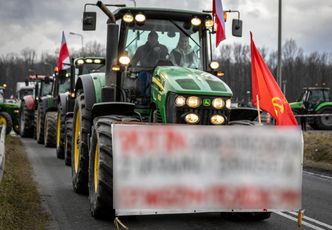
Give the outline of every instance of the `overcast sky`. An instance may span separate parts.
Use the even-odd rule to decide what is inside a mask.
[[[98,13],[98,27],[96,32],[82,32],[81,21],[84,3],[93,3],[97,1],[75,0],[0,0],[0,26],[1,30],[0,43],[0,56],[13,52],[19,53],[24,48],[28,47],[36,50],[39,55],[43,52],[53,53],[60,46],[61,38],[61,33],[64,29],[69,49],[79,49],[82,44],[79,36],[68,35],[70,31],[82,34],[84,38],[84,43],[95,40],[104,44],[106,39],[105,26],[106,18],[102,13]],[[283,41],[292,38],[296,41],[298,46],[303,48],[306,53],[315,51],[332,53],[332,0],[283,0]],[[271,50],[277,50],[278,8],[278,0],[223,0],[224,9],[240,10],[243,23],[243,38],[235,38],[231,36],[231,20],[226,21],[227,40],[222,42],[221,45],[226,44],[238,43],[249,44],[249,31],[253,32],[255,42],[257,47],[265,47]],[[164,7],[195,10],[211,10],[212,0],[143,0],[136,0],[137,6]],[[104,0],[104,3],[125,3],[129,6],[133,5],[131,0]],[[98,10],[91,7],[89,10]],[[236,15],[228,17],[231,19]]]

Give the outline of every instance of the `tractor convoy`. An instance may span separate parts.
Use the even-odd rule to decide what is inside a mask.
[[[237,125],[252,126],[256,125],[257,110],[253,108],[231,108],[232,92],[228,85],[218,77],[219,64],[212,59],[212,37],[214,33],[214,19],[210,13],[170,9],[127,7],[120,5],[105,5],[98,0],[97,4],[86,4],[97,6],[108,17],[107,24],[106,57],[81,57],[73,59],[69,70],[62,70],[49,77],[37,75],[28,79],[30,83],[26,83],[26,94],[21,89],[19,107],[3,103],[3,89],[0,87],[0,124],[6,124],[9,133],[12,126],[20,128],[19,132],[22,137],[34,137],[39,144],[43,144],[47,147],[56,147],[56,157],[64,160],[66,165],[71,166],[72,185],[75,192],[89,195],[90,209],[92,215],[97,218],[115,216],[113,197],[113,148],[114,138],[112,130],[114,124],[133,124],[139,126],[155,124],[162,125],[173,124],[212,127]],[[309,114],[331,113],[332,102],[328,102],[326,89],[308,88],[300,102],[292,103],[292,110],[302,114],[305,105]],[[96,12],[83,12],[83,30],[96,30]],[[331,128],[331,118],[319,117],[309,122],[310,126],[322,129]],[[232,29],[233,36],[242,36],[242,21],[234,18]],[[270,218],[270,212],[256,211],[249,214],[256,220]],[[187,44],[188,52],[180,53],[180,46]],[[320,102],[313,102],[312,97],[317,94],[321,96]],[[114,12],[109,11],[109,6],[117,8]]]

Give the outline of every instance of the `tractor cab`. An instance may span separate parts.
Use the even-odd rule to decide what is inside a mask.
[[[311,88],[304,88],[304,91],[302,95],[301,96],[300,101],[303,101],[304,106],[310,111],[315,109],[320,103],[330,101],[329,94],[329,88],[309,87]]]

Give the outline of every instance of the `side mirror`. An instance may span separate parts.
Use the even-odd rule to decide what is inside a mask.
[[[96,12],[83,12],[83,17],[82,21],[83,25],[83,31],[92,31],[96,30]]]
[[[242,20],[237,19],[233,19],[232,24],[232,35],[236,37],[242,37]]]

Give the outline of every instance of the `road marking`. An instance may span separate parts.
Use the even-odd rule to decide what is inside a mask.
[[[310,175],[315,176],[326,179],[332,180],[332,177],[320,174],[313,173],[308,171],[303,171],[304,173]]]
[[[282,216],[288,219],[295,221],[297,224],[297,217],[293,217],[292,215],[284,213],[279,211],[278,211],[273,212],[278,215]],[[312,224],[305,221],[302,221],[302,225],[309,227],[315,230],[327,230],[324,228],[322,228],[318,226]],[[328,229],[332,229],[332,226],[329,225],[313,219],[308,217],[304,217],[303,219],[306,219],[320,225],[321,226],[327,227]],[[294,214],[297,216],[297,213]]]
[[[303,218],[304,219],[308,220],[309,221],[325,227],[328,227],[326,228],[332,229],[332,226],[330,225],[317,220],[304,215]],[[297,213],[295,212],[288,212],[290,213],[296,216],[297,216]]]

